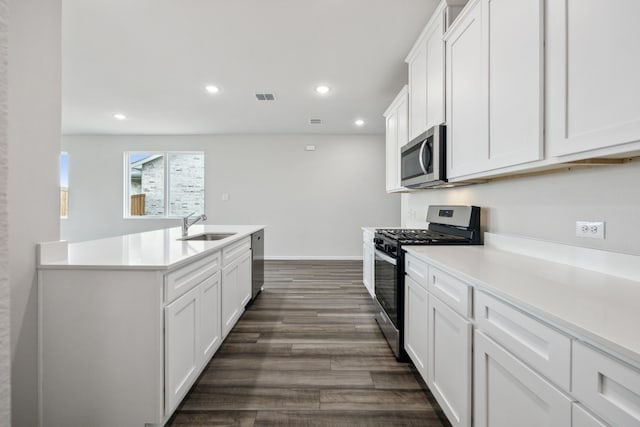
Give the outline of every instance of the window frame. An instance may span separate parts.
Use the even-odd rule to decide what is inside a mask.
[[[206,156],[204,151],[199,150],[175,151],[139,150],[125,151],[123,157],[124,175],[123,219],[141,220],[176,219],[180,219],[184,217],[176,215],[169,215],[169,207],[170,199],[169,194],[170,188],[169,155],[200,154],[203,158],[203,189],[205,190],[203,198],[203,206],[202,211],[205,212],[206,208]],[[163,193],[164,199],[164,215],[131,215],[131,170],[129,160],[131,155],[137,154],[159,155],[163,156],[163,161],[164,175],[163,179],[164,183],[164,189]]]
[[[60,220],[67,220],[69,217],[69,159],[70,157],[68,151],[60,151],[58,159],[58,165],[59,193],[61,194],[63,187],[61,182],[62,174],[62,160],[63,156],[66,156],[67,176],[66,175],[67,180],[67,184],[66,188],[67,192],[66,203],[66,209],[67,215],[65,216],[59,215]],[[59,214],[62,210],[61,204],[59,207]]]

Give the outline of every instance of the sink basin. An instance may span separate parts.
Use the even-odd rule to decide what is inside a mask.
[[[192,240],[199,241],[213,241],[220,240],[234,235],[237,233],[202,233],[199,234],[178,239],[179,240],[183,240],[188,241]]]

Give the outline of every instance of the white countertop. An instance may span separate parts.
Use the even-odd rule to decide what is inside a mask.
[[[416,256],[430,264],[443,269],[482,290],[492,293],[582,339],[605,346],[640,365],[640,334],[636,328],[640,325],[640,282],[532,257],[481,246],[405,246],[407,252]]]
[[[205,232],[218,233],[237,233],[232,236],[224,239],[213,241],[179,240],[181,236],[181,227],[157,230],[69,244],[66,260],[43,262],[37,266],[41,269],[67,269],[74,268],[97,269],[142,269],[161,270],[172,269],[186,263],[215,252],[227,245],[246,237],[259,230],[264,229],[265,225],[194,225],[189,228],[189,235],[196,235]]]

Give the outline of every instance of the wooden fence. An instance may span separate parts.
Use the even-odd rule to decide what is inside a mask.
[[[131,195],[130,208],[131,212],[130,213],[131,216],[141,216],[145,214],[145,194]]]
[[[60,216],[63,217],[67,217],[68,215],[68,189],[64,187],[60,187]]]

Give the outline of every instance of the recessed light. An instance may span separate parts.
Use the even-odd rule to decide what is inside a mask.
[[[319,94],[323,95],[328,93],[332,89],[328,86],[324,85],[320,85],[315,88],[315,91]]]
[[[127,118],[127,116],[125,114],[121,113],[115,113],[111,116],[115,119],[118,120],[126,120]]]
[[[213,85],[207,85],[205,88],[206,91],[211,94],[216,94],[220,92],[220,90],[217,86]]]
[[[365,123],[364,120],[360,119],[356,119],[358,120],[355,120],[354,124],[359,127],[364,126]]]

